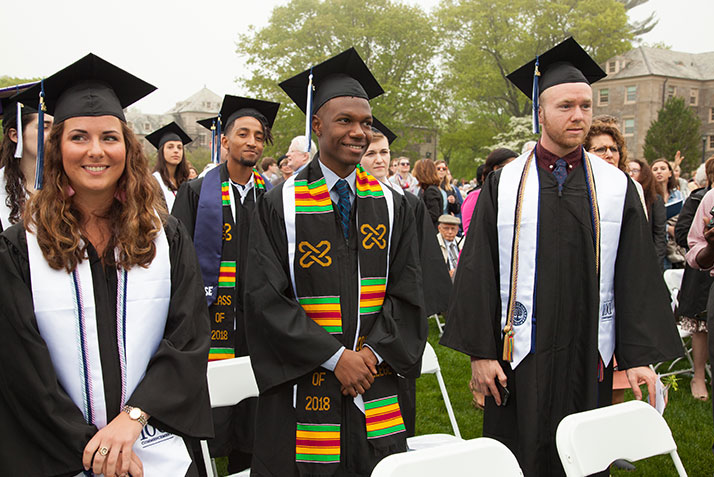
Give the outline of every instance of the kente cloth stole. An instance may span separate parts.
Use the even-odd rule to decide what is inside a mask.
[[[283,184],[283,198],[292,286],[298,301],[309,318],[337,339],[348,349],[360,350],[366,336],[380,314],[386,293],[391,236],[393,225],[394,207],[391,189],[384,187],[358,164],[356,173],[355,222],[350,225],[350,236],[358,235],[358,267],[359,309],[352,313],[343,310],[340,300],[341,277],[333,256],[336,251],[347,246],[324,178],[318,164],[312,164]],[[297,382],[295,391],[296,423],[296,461],[301,476],[330,476],[337,470],[341,455],[340,435],[342,418],[340,384],[332,372],[320,367]],[[367,437],[376,449],[393,449],[405,440],[405,430],[396,396],[397,382],[393,371],[384,363],[370,391],[354,401],[365,412]],[[343,316],[357,316],[357,324],[343,322]]]
[[[203,180],[197,211],[194,236],[194,242],[204,283],[206,297],[211,319],[211,347],[209,353],[209,361],[227,359],[235,357],[235,291],[236,287],[238,248],[236,244],[238,237],[235,222],[235,214],[236,200],[230,180],[226,163],[208,172]],[[254,186],[257,194],[265,193],[265,182],[254,168],[253,173]]]
[[[52,269],[45,260],[34,233],[26,232],[34,309],[39,331],[47,346],[60,384],[83,414],[86,421],[101,429],[116,416],[107,414],[93,283],[89,260],[86,256],[73,272]],[[137,266],[128,270],[118,269],[116,313],[117,349],[121,373],[121,406],[125,404],[145,375],[149,363],[162,341],[167,320],[171,293],[171,268],[168,243],[163,228],[155,240],[156,255],[148,269]],[[191,460],[183,440],[179,437],[155,428],[150,421],[132,447],[141,460],[146,475],[185,475]]]
[[[537,268],[540,186],[534,150],[522,155],[502,169],[498,189],[498,234],[500,277],[501,325],[504,339],[503,359],[510,362],[514,370],[527,354],[535,351]],[[596,264],[596,270],[599,276],[599,316],[598,347],[601,360],[606,368],[612,358],[615,346],[614,272],[628,180],[625,174],[598,157],[588,153],[583,153],[583,164],[590,206]]]

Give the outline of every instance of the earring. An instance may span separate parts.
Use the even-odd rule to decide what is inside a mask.
[[[71,196],[75,195],[75,190],[68,184],[69,185],[65,186],[65,193],[67,196],[68,197],[73,197]]]

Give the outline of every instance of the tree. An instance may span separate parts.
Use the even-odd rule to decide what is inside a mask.
[[[529,0],[443,0],[438,14],[441,35],[445,41],[443,52],[445,58],[443,87],[453,92],[453,107],[474,108],[507,116],[523,116],[530,113],[530,100],[505,78],[508,73],[570,36],[574,36],[596,61],[601,62],[630,49],[632,36],[627,23],[627,17],[624,5],[616,0],[544,0],[536,2]]]
[[[658,23],[654,10],[648,17],[640,21],[634,21],[629,23],[629,29],[635,39],[651,31]],[[629,12],[631,9],[646,3],[650,0],[617,0],[624,5],[625,10]]]
[[[698,116],[685,103],[684,99],[675,96],[666,101],[663,107],[658,113],[657,119],[650,126],[645,137],[644,150],[644,156],[649,162],[662,157],[672,161],[676,153],[679,150],[684,157],[681,167],[683,171],[694,170],[700,162],[700,150],[701,138],[700,134],[701,122]]]
[[[7,76],[3,75],[4,76],[0,76],[0,88],[4,88],[6,87],[18,85],[39,81],[42,78],[20,78]]]
[[[509,126],[507,130],[499,134],[494,137],[494,144],[488,149],[493,150],[499,148],[507,148],[519,154],[525,144],[529,141],[538,140],[538,135],[532,133],[532,119],[529,117],[512,117],[509,121]]]
[[[275,128],[275,146],[266,149],[266,154],[280,155],[285,151],[291,138],[304,132],[304,115],[277,86],[279,82],[350,47],[354,46],[385,90],[385,94],[372,101],[373,113],[394,131],[407,130],[409,126],[433,127],[435,123],[436,97],[433,91],[435,80],[433,60],[439,42],[431,18],[421,8],[387,0],[367,0],[360,2],[345,0],[292,0],[287,5],[274,8],[267,26],[260,29],[251,28],[239,36],[236,53],[247,58],[248,76],[240,80],[249,93],[261,98],[282,102]],[[409,138],[399,138],[393,147],[398,151]]]

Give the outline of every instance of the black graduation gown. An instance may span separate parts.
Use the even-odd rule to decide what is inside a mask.
[[[498,407],[492,398],[486,400],[483,434],[503,442],[514,452],[526,476],[564,475],[555,444],[555,434],[559,421],[567,415],[611,403],[612,363],[606,371],[604,381],[598,384],[598,314],[599,302],[591,219],[583,166],[570,171],[559,198],[555,177],[538,166],[540,182],[540,214],[535,326],[536,352],[526,356],[514,372],[508,362],[500,362],[507,376],[510,397],[506,406]],[[616,333],[616,356],[621,370],[671,359],[683,354],[669,303],[669,297],[657,264],[649,229],[635,186],[628,181],[615,273]],[[442,344],[476,358],[501,359],[503,343],[500,326],[499,266],[497,225],[497,201],[500,170],[487,177],[476,207],[472,229],[461,256]]]
[[[254,452],[251,470],[253,476],[289,477],[298,475],[295,460],[296,419],[293,404],[293,385],[301,378],[318,368],[339,350],[341,343],[307,317],[295,300],[290,280],[281,184],[260,198],[249,240],[254,248],[248,259],[248,273],[251,278],[246,285],[246,328],[252,364],[260,391]],[[413,216],[403,197],[394,193],[395,214],[390,253],[389,281],[383,309],[374,326],[366,335],[366,341],[397,373],[407,377],[417,377],[420,371],[420,361],[427,335],[427,329],[422,299],[422,289]],[[364,417],[349,398],[342,397],[342,459],[336,476],[368,476],[380,458],[367,441]],[[354,336],[356,324],[357,284],[357,238],[354,228],[356,206],[352,206],[349,246],[334,249],[333,263],[339,263],[344,336]],[[341,232],[341,225],[335,212],[335,227]]]
[[[20,223],[4,231],[0,238],[0,329],[0,420],[5,437],[0,448],[0,475],[37,477],[75,475],[81,471],[83,449],[98,429],[85,422],[82,413],[59,384],[47,347],[39,332],[33,309],[26,236]],[[151,416],[150,424],[186,438],[207,438],[213,435],[206,379],[209,322],[197,260],[185,230],[170,216],[165,226],[170,250],[171,272],[171,298],[164,337],[148,366],[145,376],[127,401],[128,405],[139,407]],[[90,261],[99,330],[100,351],[109,421],[120,412],[120,391],[121,381],[116,336],[116,300],[117,278],[115,268],[103,266],[94,249],[90,247]],[[187,475],[197,475],[193,464]]]
[[[235,449],[244,454],[252,454],[254,429],[254,422],[256,399],[252,398],[230,408],[214,409],[215,438],[209,442],[211,454],[217,456],[227,456]],[[244,305],[243,300],[247,258],[249,250],[248,240],[255,203],[253,192],[249,192],[241,204],[240,195],[236,187],[232,185],[235,202],[237,239],[235,243],[238,248],[236,285],[233,301],[236,305],[234,344],[236,357],[249,355],[244,326]],[[184,224],[191,238],[194,237],[196,217],[201,189],[204,178],[199,178],[182,184],[177,194],[171,214],[176,217]],[[250,456],[235,454],[228,470],[232,472],[241,470],[250,464]],[[256,195],[264,193],[256,190]],[[224,163],[221,167],[227,167]]]
[[[679,304],[676,315],[706,321],[706,310],[709,292],[714,279],[709,272],[692,268],[686,263],[678,298]],[[708,192],[709,188],[701,188],[691,193],[684,203],[675,226],[675,238],[678,245],[688,250],[687,236],[697,209],[704,195]]]

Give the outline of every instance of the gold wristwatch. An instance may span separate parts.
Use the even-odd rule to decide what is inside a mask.
[[[142,428],[147,425],[148,421],[146,416],[140,408],[126,405],[122,408],[122,412],[126,412],[132,420],[139,422],[142,426]]]

